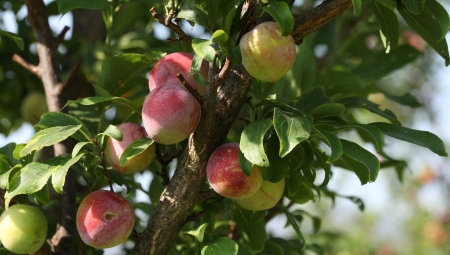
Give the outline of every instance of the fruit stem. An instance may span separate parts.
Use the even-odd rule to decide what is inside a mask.
[[[196,99],[202,107],[203,103],[203,99],[201,95],[197,92],[197,90],[192,87],[183,76],[182,74],[178,73],[176,76],[181,82],[188,90]]]
[[[105,159],[104,152],[100,147],[96,139],[93,139],[94,144],[98,151],[99,151],[101,160],[100,161],[101,164],[103,169],[104,169],[106,176],[107,176],[110,188],[110,191],[114,192],[114,189],[113,189],[111,177],[107,169]]]

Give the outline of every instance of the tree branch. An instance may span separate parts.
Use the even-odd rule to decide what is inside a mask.
[[[62,93],[64,86],[61,81],[59,64],[57,60],[57,48],[60,42],[54,36],[49,26],[47,13],[45,3],[41,0],[25,0],[28,12],[28,20],[33,29],[36,40],[39,59],[39,64],[36,68],[44,87],[48,106],[50,111],[60,111],[67,101],[67,97]],[[75,174],[71,168],[67,173],[64,189],[64,193],[59,197],[60,209],[60,217],[56,232],[50,241],[52,251],[63,254],[75,254],[75,243],[74,239],[75,227],[76,203],[75,198]],[[54,155],[58,156],[66,154],[71,150],[70,142],[66,141],[54,145]],[[65,34],[66,29],[60,34]]]
[[[191,45],[192,39],[191,37],[187,35],[177,23],[173,23],[170,19],[174,14],[173,10],[170,11],[169,15],[166,19],[162,17],[162,16],[158,14],[155,7],[150,8],[150,12],[155,19],[161,24],[167,27],[176,33],[178,37],[175,39],[168,38],[170,39],[167,40],[172,41],[183,41],[189,45]]]
[[[297,44],[301,43],[302,39],[316,31],[322,27],[333,19],[339,16],[347,11],[353,7],[353,4],[351,0],[324,0],[321,4],[307,12],[298,16],[294,20],[294,28],[291,34]]]
[[[194,205],[200,201],[213,195],[213,192],[202,192],[202,187],[206,180],[206,164],[213,150],[223,143],[231,126],[243,104],[247,101],[247,93],[253,78],[246,71],[242,65],[235,66],[227,59],[222,70],[218,71],[210,64],[209,84],[207,93],[204,99],[205,110],[204,110],[198,127],[190,137],[183,153],[179,158],[177,167],[169,184],[163,192],[156,210],[144,232],[139,235],[135,248],[135,254],[167,254],[182,227],[191,216]],[[296,27],[292,34],[297,41],[314,32],[335,17],[350,9],[352,5],[351,0],[327,0],[311,11],[296,18]],[[152,15],[163,25],[164,20],[152,9]],[[182,41],[190,43],[190,39]],[[167,27],[172,29],[170,22]],[[253,20],[250,16],[248,20]]]

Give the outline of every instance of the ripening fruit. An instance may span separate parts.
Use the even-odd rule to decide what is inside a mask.
[[[41,248],[47,236],[47,222],[46,218],[40,209],[33,206],[21,204],[15,204],[7,210],[3,212],[0,218],[0,241],[6,249],[17,254],[27,254],[36,252]]]
[[[264,180],[259,190],[254,194],[246,198],[240,199],[233,200],[242,207],[246,209],[254,211],[265,210],[272,208],[276,205],[283,195],[284,190],[285,186],[285,177],[282,180],[276,183],[269,182]]]
[[[199,92],[202,96],[206,94],[207,87],[197,83],[194,79],[192,75],[189,75],[191,67],[192,61],[194,55],[189,53],[181,52],[177,52],[166,55],[162,58],[155,64],[150,73],[149,78],[149,86],[150,92],[157,87],[162,86],[168,84],[179,85],[183,86],[179,79],[175,76],[179,73],[184,77],[191,86]],[[207,62],[203,61],[200,70],[200,74],[208,81],[208,72],[209,68]]]
[[[123,123],[116,127],[122,132],[123,137],[122,141],[118,141],[111,137],[109,137],[106,145],[105,152],[106,159],[114,170],[122,174],[129,174],[141,171],[147,168],[154,158],[156,147],[155,143],[149,146],[149,147],[139,154],[128,160],[124,166],[120,166],[120,158],[129,145],[135,141],[147,137],[147,133],[143,127],[135,123],[127,122],[128,123]]]
[[[225,197],[235,199],[240,199],[251,196],[258,191],[263,181],[260,167],[255,165],[252,170],[251,174],[249,176],[245,175],[240,166],[238,158],[239,143],[228,143],[220,146],[213,152],[208,161],[207,166],[207,179],[212,188],[219,194]]]
[[[166,145],[174,144],[182,141],[187,138],[196,128],[200,120],[201,114],[201,107],[197,100],[189,92],[185,87],[177,85],[172,85],[166,84],[166,85],[158,87],[151,91],[144,101],[142,111],[142,116],[143,124],[147,133],[155,142]]]
[[[76,225],[81,238],[83,242],[92,247],[102,249],[116,246],[127,240],[134,226],[134,214],[133,209],[125,198],[111,191],[102,190],[91,193],[83,199],[78,209],[76,217]]]
[[[271,82],[275,82],[288,72],[294,63],[296,55],[296,47],[294,39],[290,35],[285,37],[281,35],[280,28],[276,22],[265,22],[256,26],[242,37],[239,44],[242,55],[242,63],[247,71],[254,77],[262,81]]]

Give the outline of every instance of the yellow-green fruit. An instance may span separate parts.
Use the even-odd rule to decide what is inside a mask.
[[[234,201],[242,207],[246,209],[254,211],[265,210],[269,209],[275,206],[278,202],[282,196],[284,191],[285,185],[285,177],[282,180],[276,183],[269,182],[264,180],[259,190],[254,194],[249,197],[241,199],[234,199]]]
[[[38,123],[40,119],[42,114],[48,112],[48,108],[45,95],[41,92],[33,91],[33,92],[29,93],[22,101],[20,108],[20,113],[22,118],[26,121],[34,125]]]
[[[254,77],[262,81],[271,82],[275,82],[288,72],[294,63],[296,55],[296,47],[294,39],[290,35],[286,36],[282,36],[278,24],[274,22],[265,22],[258,25],[243,36],[239,44],[242,55],[242,63],[247,71]]]
[[[12,206],[7,210],[3,212],[0,218],[0,241],[7,250],[19,254],[27,254],[37,252],[43,244],[47,235],[47,221],[43,213],[37,207],[21,204],[17,204]]]

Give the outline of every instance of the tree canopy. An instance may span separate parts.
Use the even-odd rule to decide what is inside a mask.
[[[177,0],[165,1],[144,0],[84,1],[58,0],[45,4],[43,0],[2,1],[0,11],[14,13],[18,26],[17,33],[6,32],[0,24],[0,100],[0,133],[7,135],[26,122],[33,124],[36,132],[27,143],[10,143],[0,149],[0,191],[2,212],[15,204],[32,204],[44,212],[48,222],[47,241],[38,252],[61,254],[102,254],[102,251],[83,244],[76,223],[77,209],[85,197],[101,189],[114,191],[127,199],[135,212],[134,228],[122,250],[131,254],[304,254],[305,250],[325,254],[324,244],[309,242],[301,230],[303,218],[311,218],[315,232],[320,231],[320,217],[309,213],[297,206],[323,199],[347,198],[363,210],[364,202],[355,196],[347,196],[327,187],[334,172],[345,169],[354,173],[363,185],[376,181],[380,169],[394,170],[401,181],[407,164],[385,152],[385,136],[427,148],[439,156],[448,156],[442,139],[432,133],[403,126],[397,114],[371,98],[373,94],[383,95],[396,104],[414,108],[421,105],[411,92],[398,95],[388,88],[383,78],[421,58],[426,48],[435,51],[443,60],[443,65],[448,66],[450,61],[446,36],[450,27],[449,14],[437,0],[398,1],[390,0],[356,0],[312,1]],[[165,56],[178,51],[193,55],[187,76],[171,74],[182,92],[193,97],[201,112],[197,125],[187,139],[167,144],[155,136],[132,140],[119,157],[119,166],[114,167],[106,149],[111,140],[126,141],[129,135],[118,125],[130,122],[147,127],[144,110],[149,95],[149,74]],[[211,156],[220,145],[238,142],[236,161],[245,176],[252,176],[255,168],[260,169],[262,180],[270,185],[283,182],[282,197],[273,208],[249,211],[236,200],[219,195],[207,173]],[[248,64],[244,67],[246,55],[240,43],[255,26],[270,21],[276,22],[282,37],[292,37],[296,53],[290,70],[276,81],[264,81],[251,76]],[[292,239],[273,238],[266,230],[266,224],[279,214],[286,216],[286,226],[292,227],[297,236]],[[122,174],[117,170],[151,149],[155,159],[136,174]],[[73,27],[53,32],[48,22],[49,15],[69,15],[73,16]],[[174,91],[169,98],[148,110],[152,115],[170,109],[176,100]],[[251,52],[259,64],[267,61],[272,72],[277,69],[276,59],[255,51]],[[149,186],[143,186],[145,175],[152,177]],[[271,37],[259,42],[257,46],[269,45]],[[168,38],[160,39],[163,28],[170,33]],[[27,17],[21,17],[18,12],[26,7]],[[358,137],[342,136],[354,130]],[[362,112],[368,116],[368,121],[357,117]],[[73,37],[63,39],[70,28]],[[168,61],[168,73],[176,65]],[[200,29],[201,33],[191,33],[190,28]],[[371,144],[373,151],[360,142]]]

